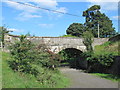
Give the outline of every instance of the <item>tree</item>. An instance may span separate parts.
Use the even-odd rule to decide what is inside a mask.
[[[84,32],[84,28],[83,24],[79,23],[74,23],[70,25],[66,31],[67,34],[79,37],[81,37],[83,32]]]
[[[4,44],[6,44],[4,42],[4,38],[5,34],[9,33],[9,31],[7,30],[8,29],[2,26],[1,28],[0,26],[0,35],[1,47],[4,48]]]
[[[110,37],[114,35],[115,33],[115,28],[111,26],[113,26],[113,25],[111,20],[103,13],[102,13],[99,11],[101,7],[99,5],[95,5],[89,8],[85,11],[83,11],[83,16],[84,16],[86,20],[84,24],[85,27],[88,32],[88,30],[91,31],[93,33],[94,37],[97,37],[98,35],[98,23],[99,25],[100,37]]]
[[[86,47],[87,52],[91,52],[89,53],[93,52],[92,44],[93,42],[93,38],[94,38],[92,33],[89,31],[87,31],[83,33],[83,43]]]

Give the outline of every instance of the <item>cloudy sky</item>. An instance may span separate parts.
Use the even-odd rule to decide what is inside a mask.
[[[1,21],[0,26],[4,25],[5,24],[9,29],[10,30],[15,31],[10,34],[17,34],[15,35],[25,34],[29,32],[30,33],[33,35],[40,36],[60,36],[66,34],[66,30],[69,26],[70,24],[75,23],[83,23],[85,22],[85,18],[82,16],[82,12],[88,8],[93,5],[100,5],[101,7],[101,12],[106,14],[112,21],[113,23],[113,28],[114,26],[117,32],[118,30],[118,17],[119,19],[118,12],[118,1],[116,0],[112,0],[107,2],[107,0],[106,1],[106,2],[103,0],[81,0],[45,0],[13,0],[11,1],[16,1],[35,6],[47,9],[59,11],[60,12],[73,14],[78,16],[73,16],[65,14],[62,14],[50,11],[44,10],[39,8],[35,8],[30,6],[24,5],[6,0],[3,0],[5,1],[1,3],[2,7],[1,12],[2,12],[2,16],[0,18],[2,22]]]

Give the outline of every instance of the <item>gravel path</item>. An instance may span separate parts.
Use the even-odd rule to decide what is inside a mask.
[[[60,68],[60,70],[66,77],[70,78],[71,81],[71,85],[68,87],[66,88],[118,88],[118,82],[113,82],[109,80],[101,78],[97,76],[91,75],[83,72],[79,70],[68,68],[66,67],[62,68],[64,67]]]

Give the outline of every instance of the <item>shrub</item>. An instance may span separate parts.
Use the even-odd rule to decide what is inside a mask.
[[[91,56],[87,58],[87,60],[93,62],[97,62],[105,66],[111,66],[114,60],[114,55],[111,53],[106,53],[104,54],[96,55],[94,54]]]
[[[14,44],[10,46],[10,52],[13,58],[13,61],[9,62],[11,68],[15,71],[23,72],[28,73],[36,75],[35,76],[40,73],[38,69],[37,70],[37,66],[40,66],[41,68],[43,67],[51,69],[55,69],[55,67],[59,64],[58,60],[59,62],[59,56],[49,51],[48,50],[46,46],[45,45],[41,45],[37,46],[33,45],[30,41],[25,39],[26,36],[21,35],[23,36],[20,37],[20,41],[19,41]]]
[[[32,67],[30,63],[32,63],[35,59],[33,55],[34,55],[32,49],[34,45],[28,40],[25,39],[25,36],[22,35],[20,38],[20,41],[16,42],[16,43],[11,45],[10,48],[10,52],[12,56],[13,59],[14,60],[9,62],[11,68],[15,71],[23,72],[27,73],[31,73],[32,74],[37,75],[38,71],[34,68]]]
[[[86,59],[88,62],[88,67],[87,71],[90,72],[102,72],[100,73],[106,72],[107,68],[108,68],[113,64],[114,60],[114,55],[112,53],[108,53],[98,54],[86,52],[86,53],[83,54],[84,57],[86,57]]]
[[[36,63],[41,65],[43,67],[51,69],[55,69],[55,67],[59,65],[60,58],[58,54],[55,54],[48,50],[48,48],[43,44],[36,46],[35,50],[36,52],[35,51],[36,59]]]
[[[83,43],[86,47],[86,50],[89,52],[93,52],[93,46],[92,48],[93,39],[94,37],[92,33],[88,31],[87,31],[83,33]]]

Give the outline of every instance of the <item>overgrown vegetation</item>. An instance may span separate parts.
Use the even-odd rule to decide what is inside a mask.
[[[61,36],[59,37],[75,37],[77,36],[69,35],[63,35]]]
[[[93,53],[93,49],[92,45],[94,36],[93,35],[91,32],[87,31],[83,33],[83,43],[86,47],[87,52],[92,53]]]
[[[90,74],[98,76],[102,78],[103,78],[114,81],[120,81],[120,76],[118,76],[110,74],[97,73],[92,73]]]
[[[113,42],[111,42],[109,41],[101,45],[95,47],[93,52],[91,49],[91,53],[89,48],[88,50],[88,45],[87,47],[86,43],[92,47],[91,40],[88,39],[88,41],[87,39],[85,44],[83,40],[83,42],[87,49],[87,51],[82,54],[84,58],[85,57],[87,59],[84,59],[88,61],[88,67],[86,71],[89,72],[96,73],[94,72],[99,73],[109,73],[109,69],[113,64],[115,61],[115,56],[118,55],[118,52],[116,52],[118,48],[118,45],[116,48],[117,48],[116,50],[114,49],[115,47],[113,47],[113,48],[115,51],[111,50],[113,51],[110,51],[112,46],[114,45],[115,46],[116,45],[116,41],[115,43]],[[89,32],[88,34],[83,35],[86,36],[83,38],[89,38],[89,34],[88,36]]]
[[[56,55],[52,53],[43,45],[36,46],[33,44],[28,40],[26,40],[24,35],[23,35],[19,38],[21,39],[10,46],[10,55],[7,53],[3,53],[3,66],[4,70],[3,75],[3,87],[5,88],[7,87],[12,88],[16,87],[17,88],[40,88],[42,87],[47,88],[60,87],[58,88],[64,87],[68,84],[68,80],[63,76],[61,74],[57,68],[57,67],[59,63],[59,59],[58,55]]]
[[[118,55],[119,51],[118,53],[119,47],[119,45],[120,41],[114,42],[109,41],[107,42],[103,43],[105,44],[95,46],[95,50],[93,51],[97,54],[100,54],[101,52],[108,53],[110,52],[114,55]]]
[[[4,38],[5,34],[7,34],[11,31],[6,30],[8,29],[6,28],[2,26],[1,28],[0,26],[0,37],[1,47],[4,48],[5,42],[4,43]]]
[[[65,49],[59,52],[59,53],[61,57],[61,62],[62,66],[63,64],[67,65],[66,64],[73,68],[78,68],[79,66],[79,60],[81,56],[82,51],[78,50],[74,48],[69,48]]]

